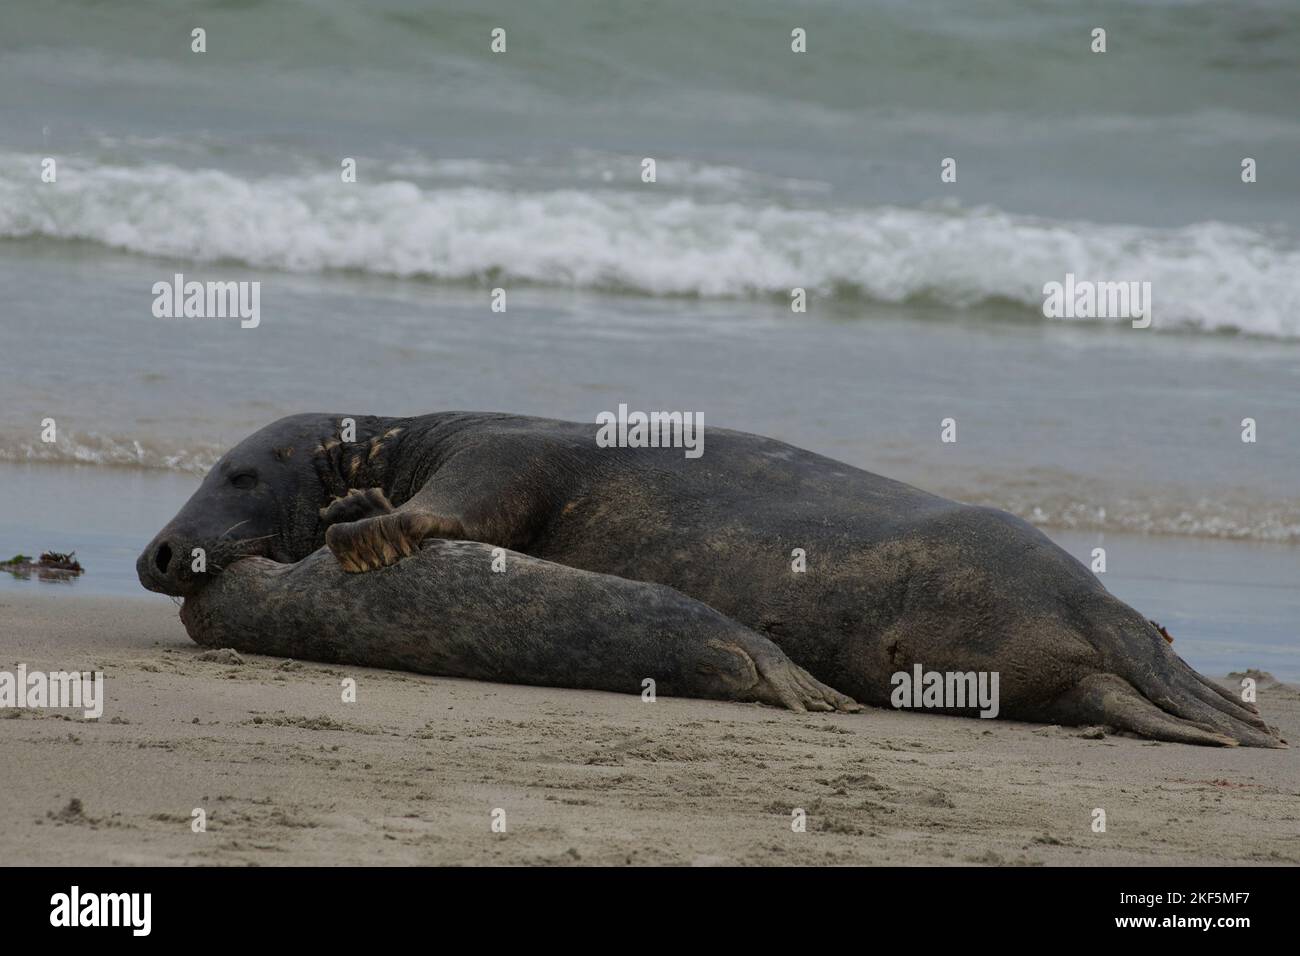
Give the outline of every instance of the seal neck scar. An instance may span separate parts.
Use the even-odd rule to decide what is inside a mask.
[[[327,498],[343,496],[351,489],[381,488],[387,490],[387,483],[391,478],[389,466],[393,455],[400,443],[405,426],[395,425],[384,427],[382,423],[372,433],[357,436],[355,441],[344,441],[341,430],[319,442],[313,453],[313,465]]]

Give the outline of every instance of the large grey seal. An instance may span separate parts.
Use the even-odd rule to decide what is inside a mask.
[[[403,561],[428,537],[478,541],[577,568],[671,587],[767,637],[818,680],[867,704],[890,705],[893,675],[921,666],[929,673],[999,673],[1002,716],[1039,721],[1106,724],[1157,739],[1219,745],[1282,746],[1255,710],[1194,672],[1142,615],[1110,595],[1093,574],[1026,522],[994,509],[963,505],[772,439],[723,429],[709,430],[707,454],[693,460],[674,447],[602,448],[595,441],[598,426],[502,414],[452,412],[407,418],[304,414],[280,420],[243,441],[220,460],[188,503],[142,553],[137,567],[144,586],[170,594],[193,594],[230,559],[249,554],[297,562],[326,542],[346,571],[365,572]],[[210,564],[200,574],[187,559],[194,548],[205,548]],[[806,571],[796,571],[795,548],[806,556]],[[348,417],[356,434],[339,433]]]

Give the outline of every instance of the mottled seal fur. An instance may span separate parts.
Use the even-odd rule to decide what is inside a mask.
[[[1067,724],[1104,724],[1157,739],[1216,745],[1282,746],[1252,705],[1241,702],[1189,668],[1145,617],[1108,593],[1096,576],[1030,525],[996,509],[963,505],[775,440],[725,429],[709,429],[705,455],[691,460],[678,448],[601,448],[595,439],[598,426],[502,414],[454,412],[407,418],[353,416],[355,435],[340,434],[343,415],[305,414],[283,419],[252,435],[222,458],[187,505],[142,554],[137,568],[146,587],[174,594],[193,594],[229,560],[246,553],[296,562],[326,543],[345,571],[368,572],[409,559],[428,537],[478,541],[575,568],[668,586],[767,637],[818,680],[864,703],[889,706],[893,675],[920,665],[927,671],[999,673],[1002,717]],[[206,573],[195,573],[184,558],[196,546],[215,556]],[[806,554],[806,572],[793,570],[793,550]]]
[[[648,677],[656,694],[761,702],[801,711],[861,710],[851,699],[816,681],[766,638],[667,587],[574,569],[474,542],[429,539],[404,561],[366,575],[349,574],[324,548],[290,565],[255,557],[238,560],[183,603],[181,617],[191,637],[200,644],[301,659],[354,664],[500,682],[643,693]]]

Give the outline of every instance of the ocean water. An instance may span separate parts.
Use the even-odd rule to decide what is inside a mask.
[[[1300,541],[1300,24],[1295,2],[896,0],[711,5],[692,2],[308,2],[6,0],[0,18],[0,447],[9,481],[42,483],[35,513],[57,526],[51,493],[152,495],[141,473],[190,483],[229,445],[277,416],[303,410],[390,414],[473,407],[586,420],[618,405],[698,411],[709,424],[766,433],[944,494],[1006,508],[1062,535],[1148,535],[1162,555],[1201,555],[1212,539],[1266,549],[1241,560],[1270,595],[1284,592]],[[1070,272],[1084,279],[1151,282],[1153,323],[1044,318],[1042,286]],[[154,318],[152,285],[175,276],[261,282],[261,321]],[[1264,600],[1238,574],[1218,594],[1244,626],[1254,605],[1277,641],[1300,627],[1291,599]],[[113,531],[69,501],[87,545],[121,559],[149,512]],[[1091,29],[1107,29],[1107,53],[1089,52]],[[790,52],[792,28],[807,29],[808,53]],[[791,288],[807,289],[808,312],[791,312]],[[958,182],[939,182],[944,157],[957,159]],[[1242,157],[1257,160],[1258,182],[1241,182]],[[942,419],[957,420],[957,443],[940,442]],[[193,28],[207,30],[207,53],[190,52]],[[357,160],[357,183],[341,182],[342,158]],[[41,441],[42,419],[56,419],[58,442]],[[505,54],[488,50],[495,27],[507,32]],[[44,158],[56,159],[57,182],[40,181]],[[496,287],[507,290],[507,312],[489,308]],[[641,181],[644,158],[656,159],[656,182]],[[1256,420],[1257,441],[1241,441],[1244,418]],[[0,527],[31,534],[30,514]]]

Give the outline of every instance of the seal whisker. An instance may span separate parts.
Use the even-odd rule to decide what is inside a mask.
[[[231,526],[219,536],[219,539],[223,539],[233,530],[243,524],[247,524],[250,519],[244,519]]]
[[[275,537],[277,535],[273,533],[266,535],[235,540],[230,543],[233,545],[239,545],[264,540]]]

